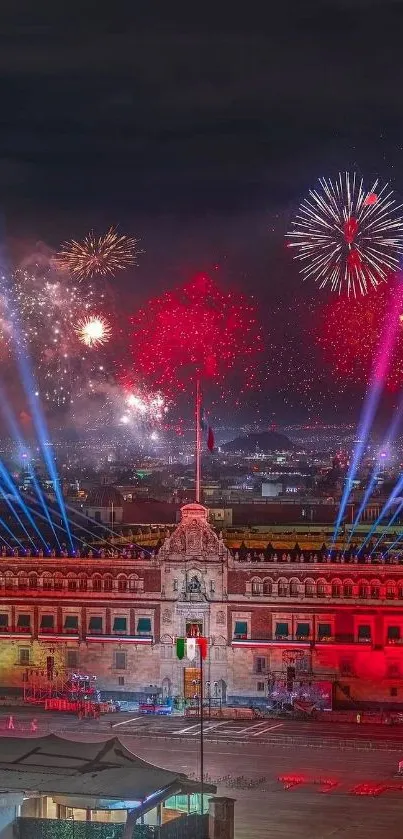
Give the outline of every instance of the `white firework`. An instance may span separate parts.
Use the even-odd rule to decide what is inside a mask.
[[[287,235],[289,246],[296,249],[294,258],[303,263],[301,273],[304,279],[313,279],[322,288],[329,285],[332,290],[354,295],[367,293],[370,287],[384,281],[399,268],[399,257],[403,252],[403,216],[399,214],[403,205],[398,205],[388,184],[381,186],[377,179],[369,189],[364,188],[363,180],[355,173],[339,173],[336,180],[321,178],[317,189],[310,190],[309,195],[302,203]]]

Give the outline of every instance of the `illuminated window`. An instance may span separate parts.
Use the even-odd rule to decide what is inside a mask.
[[[279,639],[284,638],[288,638],[289,632],[289,626],[288,622],[276,622],[275,635],[276,638]]]
[[[328,623],[319,623],[318,626],[318,640],[324,640],[331,637],[332,636],[331,625]]]
[[[297,639],[305,639],[309,638],[310,634],[310,624],[308,623],[298,623],[296,629],[296,635]]]
[[[371,627],[372,626],[364,624],[366,625],[359,625],[358,628],[358,641],[366,642],[371,641]]]
[[[393,625],[389,625],[387,631],[387,639],[389,642],[393,642],[400,641],[401,637],[401,631],[400,626]]]

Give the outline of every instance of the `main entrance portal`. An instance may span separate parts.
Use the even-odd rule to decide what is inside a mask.
[[[200,668],[184,668],[184,695],[185,699],[194,699],[200,697]]]

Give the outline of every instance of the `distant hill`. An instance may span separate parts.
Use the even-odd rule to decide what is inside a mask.
[[[241,452],[245,454],[252,454],[256,452],[291,451],[294,447],[287,436],[277,432],[271,431],[256,433],[238,437],[220,446],[223,451],[232,452]]]

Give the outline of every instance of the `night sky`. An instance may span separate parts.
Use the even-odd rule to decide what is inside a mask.
[[[313,335],[319,311],[329,295],[302,282],[283,239],[300,201],[321,175],[332,176],[345,169],[357,170],[368,181],[379,175],[403,197],[403,127],[401,43],[403,4],[400,0],[285,0],[260,7],[260,14],[244,5],[217,4],[209,21],[203,7],[182,3],[179,11],[170,5],[116,3],[99,12],[94,3],[26,5],[26,11],[6,0],[1,9],[0,60],[2,83],[0,190],[6,235],[15,260],[42,241],[56,248],[65,238],[81,237],[92,227],[103,229],[113,223],[141,238],[145,251],[136,270],[120,275],[115,282],[117,301],[135,307],[171,285],[186,280],[192,272],[218,267],[222,280],[256,296],[267,343],[267,382],[259,402],[262,415],[290,421],[308,417],[351,419],[350,406],[359,404],[363,388],[343,390],[329,377]]]

